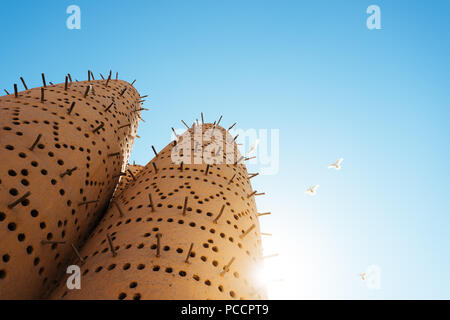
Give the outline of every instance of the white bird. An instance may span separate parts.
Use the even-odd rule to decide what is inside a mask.
[[[260,141],[261,140],[257,139],[256,140],[254,144],[249,150],[247,153],[247,155],[249,155],[254,151],[255,151]]]
[[[317,193],[316,190],[319,186],[320,185],[315,185],[311,187],[305,191],[305,194],[308,194],[312,196],[316,194]]]
[[[367,273],[365,272],[361,274],[359,274],[362,280],[364,281],[366,276],[367,276]]]
[[[342,158],[341,158],[334,163],[329,165],[328,168],[335,168],[337,170],[341,169],[341,164],[344,159]]]

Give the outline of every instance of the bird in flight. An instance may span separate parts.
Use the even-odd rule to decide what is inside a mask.
[[[328,168],[335,168],[337,170],[341,169],[341,164],[344,159],[342,158],[341,158],[334,163],[329,165]]]
[[[261,140],[257,139],[256,140],[254,144],[249,150],[247,153],[247,155],[249,155],[255,151],[260,141]]]
[[[365,272],[361,274],[359,274],[362,280],[364,281],[366,276],[367,276],[367,273]]]
[[[305,191],[305,194],[308,194],[312,196],[316,194],[316,190],[319,186],[320,185],[315,185],[311,187]]]

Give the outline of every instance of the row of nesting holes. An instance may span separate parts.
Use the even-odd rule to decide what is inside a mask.
[[[195,222],[189,222],[189,226],[194,228],[196,226]],[[226,237],[225,233],[222,232],[219,234],[222,239],[225,239]],[[246,254],[256,260],[251,254],[249,250],[245,250]],[[174,218],[167,218],[167,222],[171,223],[174,222]],[[155,232],[159,231],[159,227],[154,227],[151,231]],[[216,233],[215,229],[212,228],[208,231],[212,234]],[[129,224],[133,220],[127,219],[123,224]],[[229,236],[228,240],[232,243],[234,243],[234,238]],[[218,252],[218,248],[213,246],[211,249],[215,252]],[[148,222],[153,221],[154,218],[150,217],[145,220]],[[184,220],[179,219],[177,224],[184,224]],[[122,221],[116,222],[116,227],[119,227],[122,223]],[[200,226],[200,230],[206,231],[206,226]],[[136,223],[143,221],[142,218],[137,218]],[[101,234],[103,231],[103,229],[99,229],[97,234]],[[242,244],[238,242],[237,245],[242,250]],[[164,220],[160,217],[156,222],[161,222]],[[110,225],[106,230],[110,230],[114,225]],[[105,248],[102,253],[108,252],[108,248]],[[104,238],[100,244],[104,244],[106,241]],[[206,243],[202,245],[206,248],[209,247]],[[155,245],[152,249],[156,249]],[[97,254],[94,252],[93,256]],[[114,231],[113,235],[116,233]],[[116,248],[119,249],[119,247]]]
[[[243,179],[244,175],[242,174],[241,170],[237,171],[233,166],[233,170],[237,175],[232,183],[241,189],[245,193],[246,191],[244,181],[250,186],[248,179]],[[200,171],[199,172],[203,173],[206,171],[203,169],[190,168],[187,166],[183,167],[183,171],[187,171],[191,170],[194,172]],[[158,170],[164,171],[167,170],[179,170],[179,167],[169,166],[171,167],[163,167]],[[146,174],[151,172],[152,167],[148,166],[149,167],[143,170]],[[228,178],[224,176],[223,177],[219,174],[216,174],[217,177],[222,178],[228,183]],[[241,181],[242,187],[239,187],[236,183],[236,181]],[[142,184],[142,179],[136,182],[136,184]],[[220,170],[220,166],[215,166],[214,169]],[[153,178],[155,180],[159,178],[155,174]],[[208,182],[207,178],[202,180],[205,182]],[[217,183],[212,180],[212,184],[214,185]],[[199,180],[200,178],[196,176],[195,180]],[[178,178],[184,178],[183,174]],[[187,176],[186,178],[190,179],[192,176]],[[211,175],[215,173],[211,172],[208,174]],[[223,185],[219,184],[220,187],[223,188]],[[174,175],[169,178],[175,178]],[[166,178],[166,176],[162,176],[161,178]],[[232,191],[228,188],[227,186],[227,190]],[[147,173],[146,170],[150,170]]]
[[[131,263],[125,263],[122,268],[125,272],[126,271],[131,269]],[[110,264],[105,270],[111,271],[117,268],[117,264]],[[164,271],[169,274],[175,273],[172,267],[166,267]],[[184,278],[188,275],[186,271],[180,270],[178,273],[179,276]],[[161,267],[158,265],[153,265],[152,271],[157,272],[161,270]],[[137,281],[130,282],[130,288],[134,289],[138,286]],[[136,269],[141,270],[145,269],[146,265],[141,263],[137,265]],[[123,300],[128,296],[123,292],[119,294],[118,299]],[[95,269],[95,273],[99,273],[104,269],[103,266],[99,266]],[[212,286],[212,282],[209,280],[204,280],[204,284],[209,287]],[[201,277],[195,274],[191,277],[195,280],[199,282]],[[232,290],[228,292],[232,298],[236,298],[236,293]],[[134,299],[138,300],[142,297],[138,292],[134,297]],[[224,289],[222,285],[218,285],[218,290],[223,293]],[[89,269],[87,269],[83,272],[83,276],[89,273]],[[61,296],[64,297],[67,295],[67,291]]]
[[[234,219],[237,221],[241,218],[246,216],[250,214],[250,210],[246,209],[236,215],[234,209],[229,209],[233,214]],[[197,199],[198,204],[203,204],[202,200],[198,200],[199,196],[195,195],[195,191],[191,191],[190,194],[194,195],[194,199]],[[162,200],[166,199],[166,196],[161,196],[164,194],[159,190],[161,189],[156,189],[155,192],[159,192],[158,194]],[[184,188],[183,184],[176,189],[174,189],[174,192],[178,192],[179,190]],[[204,201],[208,202],[210,198],[212,201],[214,198],[213,194],[209,198],[205,198]],[[191,189],[189,182],[185,182],[186,188]],[[219,197],[225,194],[221,191],[215,196]],[[134,200],[136,196],[142,192],[138,192],[135,197],[134,195],[129,199]],[[202,210],[200,209],[196,209],[196,213],[201,214]],[[206,214],[210,217],[214,216],[210,211]],[[143,207],[143,205],[138,205],[135,209],[139,209]],[[167,207],[169,208],[173,208],[173,204],[168,204]],[[157,188],[156,182],[152,183],[154,188]],[[178,205],[176,209],[182,209],[182,205]],[[192,207],[187,207],[187,211],[192,211]],[[155,206],[161,207],[164,205],[159,203]],[[127,211],[132,211],[133,207],[129,207]],[[172,193],[168,193],[168,197],[174,194]],[[237,225],[233,225],[235,229],[238,229]],[[223,200],[227,200],[227,198],[222,196]],[[228,202],[225,203],[229,206],[232,205]],[[126,200],[125,205],[130,202]],[[250,216],[250,219],[253,220],[253,217]],[[231,224],[228,220],[228,224]],[[241,231],[244,232],[244,230]]]

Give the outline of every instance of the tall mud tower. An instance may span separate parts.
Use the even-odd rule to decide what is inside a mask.
[[[16,84],[14,93],[0,98],[0,299],[32,299],[46,296],[56,284],[56,279],[66,273],[66,268],[77,256],[78,250],[106,208],[127,163],[139,121],[140,96],[133,86],[126,82],[118,80],[93,80],[73,83],[69,74],[65,83],[55,85],[46,83],[43,75],[43,87],[28,90],[24,81],[25,91],[18,92]]]
[[[111,204],[109,209],[81,251],[83,262],[81,266],[81,290],[68,290],[64,280],[51,297],[55,299],[265,299],[267,294],[255,278],[262,261],[261,239],[254,195],[246,168],[233,139],[227,131],[215,124],[194,125],[175,141],[164,148],[155,158],[136,174],[128,186]]]

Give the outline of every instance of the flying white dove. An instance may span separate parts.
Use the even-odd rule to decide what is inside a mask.
[[[341,164],[344,159],[342,158],[341,158],[334,163],[329,165],[328,168],[335,168],[337,170],[341,169]]]
[[[249,150],[247,153],[247,155],[249,155],[255,151],[260,141],[261,140],[257,139],[256,140],[254,144]]]
[[[315,185],[305,191],[305,194],[308,194],[312,196],[316,194],[316,190],[319,186],[320,185]]]

